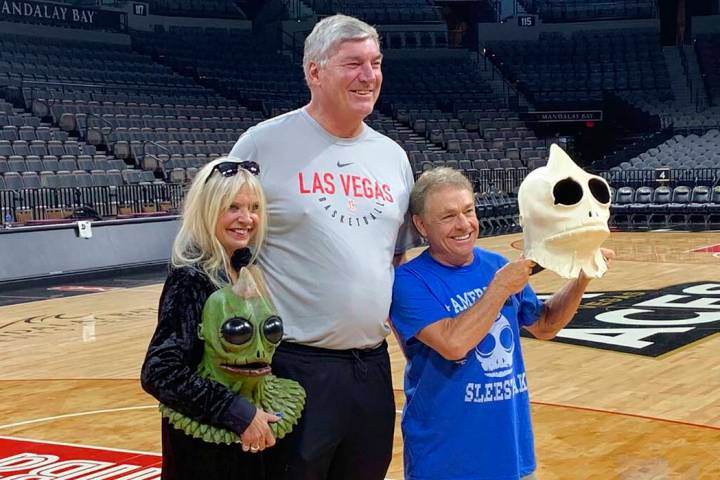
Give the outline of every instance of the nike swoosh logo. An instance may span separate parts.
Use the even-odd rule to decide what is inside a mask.
[[[337,163],[337,167],[342,168],[350,165],[354,163],[355,162],[341,163],[339,160]]]

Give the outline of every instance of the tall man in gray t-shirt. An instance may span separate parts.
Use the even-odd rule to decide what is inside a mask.
[[[393,263],[419,240],[406,215],[413,176],[406,154],[397,144],[362,122],[372,112],[382,84],[381,56],[376,29],[354,18],[336,14],[319,22],[305,42],[304,73],[312,95],[309,105],[262,123],[248,130],[237,142],[230,156],[258,162],[268,206],[268,236],[259,258],[271,294],[285,325],[285,340],[274,355],[273,372],[279,376],[298,380],[307,389],[307,403],[300,423],[292,434],[265,452],[270,479],[302,479],[383,480],[391,458],[395,411],[386,339],[389,329],[387,323],[393,280]]]

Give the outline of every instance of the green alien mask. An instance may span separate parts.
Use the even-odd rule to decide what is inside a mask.
[[[261,292],[248,268],[241,268],[236,285],[218,290],[207,299],[202,312],[202,321],[198,329],[198,335],[204,342],[204,354],[198,369],[198,375],[219,382],[267,412],[280,415],[281,420],[270,425],[276,439],[283,438],[297,423],[305,402],[305,390],[294,380],[278,378],[272,375],[270,365],[273,354],[283,335],[282,322],[270,301]],[[197,422],[161,404],[160,410],[173,426],[196,438],[212,443],[237,443],[241,438],[232,431]]]

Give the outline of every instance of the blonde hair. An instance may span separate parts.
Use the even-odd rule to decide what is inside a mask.
[[[190,267],[205,273],[216,286],[221,287],[231,284],[228,273],[232,271],[230,258],[215,233],[219,216],[228,209],[242,189],[248,188],[257,196],[259,204],[258,216],[259,220],[255,233],[250,242],[253,247],[252,257],[250,263],[254,263],[265,237],[267,218],[265,197],[259,181],[256,177],[245,169],[239,168],[237,174],[227,177],[215,172],[214,168],[218,163],[238,161],[225,157],[220,157],[206,164],[196,175],[184,200],[181,226],[173,244],[171,262],[174,267]]]

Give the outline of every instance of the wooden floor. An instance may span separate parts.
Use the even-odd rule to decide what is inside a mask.
[[[654,358],[561,343],[522,339],[532,400],[540,479],[720,479],[720,335],[712,335],[673,352]],[[154,325],[160,284],[0,307],[0,435],[153,452],[160,451],[159,418],[154,401],[141,390],[138,383],[139,368]],[[720,233],[647,232],[643,233],[613,233],[606,246],[616,250],[618,258],[607,276],[592,283],[589,291],[656,289],[671,285],[704,280],[720,282],[720,255],[690,251],[701,247],[720,244]],[[519,254],[519,235],[480,239],[479,244],[515,259]],[[398,411],[403,405],[402,384],[403,358],[395,342],[390,340]],[[531,279],[536,292],[552,292],[563,282],[552,273],[544,271]],[[387,478],[402,479],[402,445],[398,421],[394,458]]]

